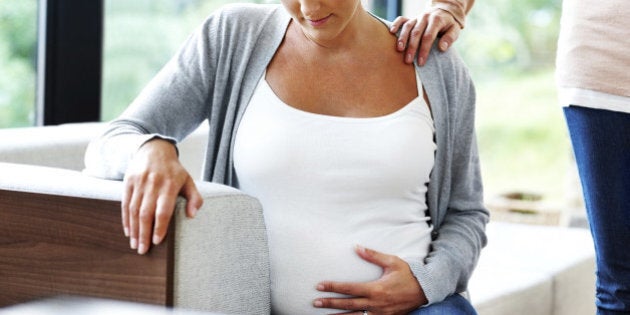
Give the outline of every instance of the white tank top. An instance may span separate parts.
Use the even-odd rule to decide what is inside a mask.
[[[422,259],[427,255],[431,238],[425,198],[429,176],[433,166],[436,146],[433,140],[434,127],[430,112],[423,98],[422,86],[418,77],[418,97],[394,113],[374,118],[355,118],[321,115],[300,110],[282,102],[272,90],[263,76],[257,87],[238,127],[234,149],[234,165],[240,189],[259,199],[263,207],[268,234],[271,270],[272,313],[277,314],[328,314],[330,310],[312,308],[314,298],[334,295],[316,291],[315,286],[323,280],[364,282],[379,279],[382,269],[361,259],[353,250],[357,244],[409,260]]]

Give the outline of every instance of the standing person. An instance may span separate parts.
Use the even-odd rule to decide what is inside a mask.
[[[616,314],[630,314],[630,95],[630,22],[627,17],[630,12],[630,1],[624,0],[595,1],[591,0],[563,1],[561,24],[556,63],[556,76],[560,101],[563,108],[583,189],[585,205],[596,252],[596,304],[599,315]]]
[[[269,242],[272,309],[275,314],[324,314],[341,311],[350,314],[476,314],[472,306],[462,295],[486,240],[485,231],[488,215],[482,200],[483,195],[474,130],[474,88],[466,68],[454,52],[438,53],[433,50],[423,68],[405,64],[394,49],[396,37],[389,33],[390,25],[363,10],[360,0],[283,0],[281,5],[229,5],[210,16],[130,106],[86,151],[86,172],[99,177],[125,180],[122,207],[123,230],[130,240],[130,247],[142,254],[164,238],[178,194],[188,199],[187,212],[191,217],[203,203],[191,177],[180,164],[175,145],[207,118],[210,128],[203,179],[236,187],[259,199],[263,207]]]

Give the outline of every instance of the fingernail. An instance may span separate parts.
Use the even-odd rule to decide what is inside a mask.
[[[413,62],[413,55],[411,54],[407,54],[406,57],[406,62],[409,63]]]
[[[424,65],[424,58],[420,57],[419,59],[419,63],[420,65]]]
[[[140,244],[138,250],[138,254],[144,254],[146,251],[146,247],[147,247],[143,242],[141,243]]]
[[[124,227],[124,235],[127,237],[129,237],[129,229],[126,227]]]
[[[318,300],[315,300],[313,304],[315,308],[316,307],[322,307],[323,305],[322,301]]]
[[[364,247],[360,245],[356,245],[356,250],[364,254],[367,254],[367,249]]]
[[[131,238],[130,241],[130,245],[131,249],[135,249],[133,250],[137,249],[137,239],[133,238]]]
[[[316,287],[317,290],[319,291],[323,291],[325,288],[323,284],[318,284]]]
[[[397,27],[393,26],[390,28],[390,32],[395,32],[396,28]]]
[[[448,43],[446,42],[442,42],[440,45],[441,49],[444,51],[448,49]]]
[[[403,48],[404,50],[404,43],[402,41],[398,41],[398,49],[402,50]]]
[[[159,236],[155,235],[154,234],[152,242],[156,245],[160,243],[161,240]]]

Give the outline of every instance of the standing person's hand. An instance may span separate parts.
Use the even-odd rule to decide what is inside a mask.
[[[204,202],[191,177],[179,161],[175,146],[168,141],[156,138],[145,143],[134,156],[126,172],[124,179],[124,189],[121,208],[124,233],[130,240],[130,247],[142,254],[147,252],[151,243],[158,244],[162,241],[166,234],[170,220],[173,214],[178,194],[187,199],[186,216],[193,217]]]
[[[397,256],[382,253],[369,249],[357,246],[356,252],[362,259],[379,266],[384,270],[380,278],[372,282],[360,283],[325,281],[318,284],[317,289],[322,292],[332,292],[352,296],[348,298],[319,298],[314,301],[314,307],[347,310],[339,314],[361,314],[366,311],[370,314],[407,314],[428,302],[420,285],[412,273],[408,264]]]
[[[464,28],[465,20],[465,16],[472,6],[475,0],[433,0],[431,8],[426,12],[414,18],[399,17],[395,19],[390,30],[394,34],[400,31],[396,45],[396,49],[400,52],[404,52],[404,61],[409,64],[413,63],[416,52],[418,64],[422,66],[425,64],[434,41],[439,38],[438,48],[442,51],[446,51],[458,38],[461,30]]]

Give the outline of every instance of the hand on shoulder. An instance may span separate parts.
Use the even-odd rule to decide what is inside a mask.
[[[395,33],[399,32],[396,47],[397,51],[405,53],[403,58],[406,63],[412,63],[417,53],[417,63],[422,66],[426,63],[430,51],[435,41],[439,40],[438,47],[441,51],[446,51],[459,37],[460,32],[464,27],[465,15],[472,6],[475,0],[464,0],[460,1],[433,1],[433,5],[425,12],[414,18],[409,18],[400,16],[394,20],[390,32]]]

